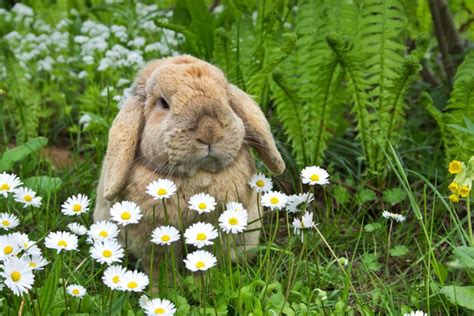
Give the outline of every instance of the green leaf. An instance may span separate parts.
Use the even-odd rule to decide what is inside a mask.
[[[57,177],[39,176],[34,176],[36,177],[31,177],[24,180],[24,184],[28,187],[38,192],[47,193],[45,194],[58,191],[61,187],[63,183],[62,179],[61,179]]]
[[[384,226],[380,223],[372,223],[364,226],[365,231],[368,232],[374,232],[381,229]]]
[[[20,161],[24,159],[31,154],[37,151],[46,145],[48,141],[46,137],[40,137],[34,138],[29,140],[25,143],[12,149],[6,151],[3,155],[0,161],[0,171],[8,171],[12,169],[14,165],[14,163]]]
[[[457,263],[459,268],[470,269],[474,269],[474,247],[461,246],[454,248],[454,255],[457,260]]]
[[[335,199],[338,204],[345,204],[349,202],[350,198],[349,192],[348,192],[346,188],[340,185],[339,185],[337,186],[336,186],[333,192],[333,195]]]
[[[375,272],[379,271],[381,268],[381,264],[378,262],[379,256],[372,253],[368,253],[363,255],[362,260],[363,263],[367,268],[368,269]]]
[[[408,253],[408,249],[406,246],[402,245],[397,245],[390,250],[390,255],[393,257],[400,257],[404,256]]]
[[[474,310],[474,286],[444,286],[441,290],[441,292],[452,304],[466,308],[470,310]]]
[[[40,290],[39,298],[41,309],[41,315],[49,315],[54,300],[56,295],[57,287],[59,279],[61,267],[61,257],[59,260],[55,260],[51,272],[49,273],[44,285]]]
[[[365,203],[371,201],[375,200],[377,197],[374,191],[370,189],[366,188],[364,188],[357,193],[356,198],[358,202],[360,205]]]
[[[383,195],[384,201],[392,205],[398,204],[406,199],[406,195],[405,191],[401,188],[392,188],[394,189],[389,189],[384,192]]]

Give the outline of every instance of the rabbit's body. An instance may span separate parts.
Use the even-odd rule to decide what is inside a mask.
[[[222,73],[211,65],[189,56],[182,56],[150,62],[140,73],[135,82],[135,89],[118,114],[110,131],[108,149],[103,165],[97,193],[97,202],[94,214],[94,221],[110,219],[109,210],[113,202],[127,200],[136,202],[144,214],[139,224],[127,226],[128,244],[132,253],[143,260],[145,269],[149,268],[151,230],[167,223],[183,230],[196,221],[208,221],[217,224],[218,212],[201,215],[187,207],[188,199],[194,194],[203,192],[212,195],[218,203],[240,201],[249,213],[250,232],[240,235],[236,243],[244,247],[255,246],[258,242],[259,231],[254,229],[260,226],[256,194],[248,185],[248,181],[255,172],[255,165],[250,152],[249,144],[253,146],[272,170],[278,173],[284,170],[284,164],[276,148],[267,123],[258,106],[242,91],[226,82]],[[165,200],[167,212],[166,216],[161,201],[155,200],[145,192],[149,183],[160,178],[172,179],[178,189],[177,194]],[[120,235],[124,242],[124,228]]]

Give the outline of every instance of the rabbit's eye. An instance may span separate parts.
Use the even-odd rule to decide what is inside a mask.
[[[169,104],[167,102],[164,98],[160,97],[160,99],[159,97],[156,103],[157,106],[163,109],[169,109]]]

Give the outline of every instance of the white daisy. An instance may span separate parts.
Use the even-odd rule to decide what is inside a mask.
[[[91,257],[100,263],[105,263],[109,264],[117,262],[120,262],[124,255],[124,251],[120,244],[115,240],[107,240],[103,241],[99,241],[95,243],[90,249]]]
[[[153,199],[157,200],[166,199],[170,197],[176,193],[177,189],[177,188],[174,182],[170,180],[166,179],[159,179],[157,180],[152,182],[148,185],[146,189],[146,193],[153,197]]]
[[[284,194],[280,192],[274,191],[270,191],[266,193],[261,197],[261,204],[266,207],[268,207],[273,210],[276,209],[282,209],[285,205],[287,200],[287,196]]]
[[[47,248],[54,249],[59,253],[63,250],[68,251],[73,250],[77,250],[78,242],[77,236],[68,232],[62,231],[56,232],[50,232],[45,239],[45,245]]]
[[[216,257],[211,253],[207,251],[203,250],[199,250],[194,252],[187,255],[186,259],[183,260],[187,269],[193,272],[200,271],[205,271],[212,267],[216,265],[217,261]]]
[[[139,292],[143,291],[149,283],[149,279],[147,275],[141,272],[135,271],[127,271],[123,276],[120,289],[124,291],[128,291]]]
[[[288,198],[286,204],[286,209],[291,213],[296,213],[300,211],[299,208],[300,205],[304,204],[305,206],[312,202],[314,200],[314,196],[312,193],[306,192],[308,193],[302,193],[288,196]]]
[[[219,225],[222,230],[227,233],[231,233],[233,234],[240,233],[244,231],[247,225],[248,217],[248,212],[244,209],[234,208],[230,208],[232,209],[228,209],[221,214],[219,218]]]
[[[208,194],[203,193],[199,193],[194,195],[190,197],[189,202],[189,208],[196,211],[200,214],[204,213],[208,213],[214,210],[216,205],[216,202],[214,198]]]
[[[382,213],[382,217],[393,220],[397,222],[405,222],[406,218],[406,217],[400,214],[397,214],[386,211],[383,211]]]
[[[230,210],[235,211],[245,210],[244,206],[241,203],[237,202],[228,202],[226,205],[226,210]]]
[[[142,217],[141,211],[138,205],[134,202],[126,201],[118,202],[114,204],[110,210],[111,219],[119,224],[123,226],[130,224],[137,224]]]
[[[105,240],[110,239],[115,239],[118,235],[119,232],[118,227],[116,224],[109,221],[103,220],[92,224],[88,232],[88,235],[92,241],[93,242]]]
[[[201,248],[205,246],[214,244],[212,240],[219,236],[213,225],[208,223],[199,222],[194,224],[187,228],[184,234],[186,244],[191,244],[197,248]]]
[[[151,241],[159,245],[169,245],[173,242],[177,241],[180,239],[180,235],[178,230],[175,227],[171,226],[160,226],[155,229],[152,233],[152,237]]]
[[[315,185],[316,184],[322,185],[330,183],[328,179],[329,175],[325,169],[321,168],[318,166],[309,166],[304,168],[301,172],[301,176],[303,184]]]
[[[82,194],[80,194],[70,197],[62,204],[61,208],[62,214],[70,216],[79,215],[88,211],[89,209],[90,202],[87,196]]]
[[[428,314],[423,311],[417,310],[418,311],[413,311],[409,313],[404,313],[404,316],[428,316]]]
[[[301,219],[297,218],[295,218],[292,224],[293,224],[294,229],[294,233],[298,235],[300,234],[302,230],[307,229],[311,229],[315,227],[316,226],[314,222],[313,221],[313,213],[311,212],[305,212]]]
[[[2,261],[14,256],[19,253],[21,249],[20,242],[16,235],[13,234],[10,234],[6,235],[0,236],[0,261]]]
[[[67,286],[66,290],[68,294],[74,297],[81,298],[83,298],[86,294],[86,289],[82,286],[77,284],[73,284],[68,286]]]
[[[18,188],[20,189],[16,189],[14,193],[14,197],[15,201],[22,203],[24,208],[25,208],[31,205],[32,206],[37,208],[41,206],[42,202],[41,204],[42,197],[37,197],[35,192],[32,190],[28,188]]]
[[[17,240],[18,245],[19,245],[21,250],[23,250],[25,254],[30,255],[41,255],[41,251],[37,245],[36,246],[35,242],[30,240],[27,234],[18,232],[16,232],[11,234],[11,236]]]
[[[31,289],[34,282],[34,275],[31,268],[29,267],[27,263],[16,257],[12,257],[3,262],[3,272],[0,272],[0,276],[4,279],[4,284],[13,291],[14,294],[19,296]]]
[[[146,314],[146,315],[151,316],[159,315],[166,316],[171,316],[175,314],[176,310],[175,305],[171,302],[170,301],[165,299],[156,298],[154,299],[148,300],[143,304],[143,308]]]
[[[87,234],[88,231],[86,227],[80,223],[74,222],[67,225],[68,229],[73,233],[80,236]]]
[[[257,192],[267,192],[271,190],[273,186],[272,179],[265,177],[262,173],[258,173],[253,176],[252,177],[249,182],[250,187],[256,191]]]
[[[14,174],[9,174],[5,172],[4,172],[0,174],[0,195],[3,195],[3,197],[7,197],[9,192],[13,192],[17,189],[16,188],[22,185],[22,181]]]
[[[49,265],[49,261],[42,256],[40,255],[31,255],[25,254],[21,256],[21,260],[28,263],[29,267],[33,270],[43,270],[43,266],[44,268],[48,263]]]
[[[19,219],[15,215],[6,213],[0,213],[0,228],[2,228],[7,231],[16,227],[19,225]]]
[[[102,280],[106,286],[107,286],[113,290],[118,289],[121,287],[122,281],[124,276],[127,271],[126,269],[120,266],[116,265],[110,265],[104,272],[103,277],[102,275]]]

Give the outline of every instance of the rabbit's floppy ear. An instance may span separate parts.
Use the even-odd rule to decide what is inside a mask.
[[[276,147],[273,137],[271,133],[269,124],[260,108],[251,97],[231,83],[228,90],[230,105],[235,113],[241,118],[245,126],[245,138],[255,149],[268,168],[275,174],[281,174],[285,169],[285,164],[279,152]]]
[[[113,200],[122,188],[135,157],[137,147],[144,120],[144,103],[143,98],[133,92],[127,99],[115,119],[109,132],[109,140],[104,165],[104,195],[107,200]]]

